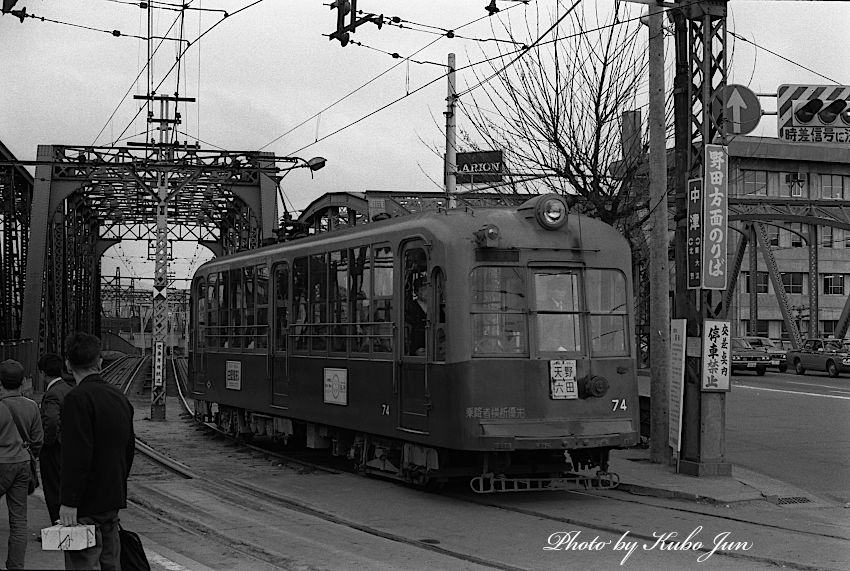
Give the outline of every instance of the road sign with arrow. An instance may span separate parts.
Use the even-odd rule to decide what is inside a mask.
[[[753,91],[743,85],[729,84],[718,90],[712,100],[711,108],[714,119],[721,130],[727,135],[741,135],[749,133],[755,129],[761,117],[761,108],[758,98]]]

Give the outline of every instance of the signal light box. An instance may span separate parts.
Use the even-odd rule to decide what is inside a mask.
[[[778,139],[792,142],[811,143],[829,143],[850,144],[850,86],[834,85],[780,85],[777,92]]]

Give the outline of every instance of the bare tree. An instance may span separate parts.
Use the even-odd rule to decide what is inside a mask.
[[[521,55],[502,46],[499,58],[489,60],[493,73],[476,73],[476,82],[459,98],[459,104],[473,127],[474,135],[462,133],[460,140],[473,147],[503,149],[512,174],[502,192],[556,192],[571,197],[572,207],[617,227],[633,240],[633,248],[644,242],[639,226],[645,216],[634,216],[646,207],[646,192],[636,192],[636,186],[645,189],[645,171],[642,177],[639,170],[643,144],[637,140],[636,152],[623,156],[620,118],[624,112],[635,109],[641,87],[646,85],[647,57],[640,39],[641,26],[618,6],[609,16],[585,12],[580,7],[564,18],[563,6],[558,14],[527,8],[520,31],[508,21],[495,35],[506,35],[513,44],[531,46]],[[560,19],[565,18],[545,36],[544,32]],[[643,179],[643,184],[635,185],[636,178]]]

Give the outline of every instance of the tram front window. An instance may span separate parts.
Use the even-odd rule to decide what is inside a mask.
[[[524,277],[521,269],[512,267],[480,267],[473,270],[470,277],[471,289],[471,317],[473,352],[476,355],[506,354],[519,355],[527,354],[527,337],[526,318],[527,308]]]
[[[581,337],[579,308],[578,275],[571,272],[548,272],[534,274],[537,305],[538,347],[541,352],[581,352]]]

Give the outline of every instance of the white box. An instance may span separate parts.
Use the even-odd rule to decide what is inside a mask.
[[[66,526],[56,525],[41,530],[42,540],[42,550],[82,550],[95,545],[95,525],[87,525]]]

